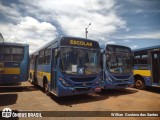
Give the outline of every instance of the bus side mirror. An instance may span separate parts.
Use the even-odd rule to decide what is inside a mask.
[[[59,56],[59,50],[57,49],[55,49],[55,53],[54,56],[57,57]]]

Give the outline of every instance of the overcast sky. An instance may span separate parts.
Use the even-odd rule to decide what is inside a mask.
[[[30,46],[30,53],[57,37],[64,35],[80,37],[85,37],[85,28],[91,23],[88,29],[88,38],[99,41],[101,44],[106,43],[124,45],[128,46],[134,49],[157,45],[160,45],[160,0],[0,0],[0,32],[4,36],[5,41],[9,42],[28,43]]]

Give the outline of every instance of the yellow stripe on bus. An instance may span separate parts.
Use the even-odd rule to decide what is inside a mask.
[[[20,68],[4,68],[3,74],[20,74]]]
[[[42,78],[42,80],[44,76],[46,76],[48,81],[50,82],[51,74],[52,73],[40,71],[37,71],[37,76],[38,78]],[[30,69],[30,74],[31,72],[33,76],[34,71],[35,70]]]
[[[138,74],[142,76],[151,76],[151,71],[149,70],[133,70],[133,73],[134,75]]]
[[[44,78],[42,77],[46,76],[48,81],[50,82],[51,74],[52,73],[47,72],[37,71],[37,76],[41,78]]]
[[[33,76],[34,70],[31,70],[30,68],[30,72]]]

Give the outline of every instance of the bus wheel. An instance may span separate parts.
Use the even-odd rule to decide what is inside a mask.
[[[145,84],[143,80],[139,79],[137,80],[136,80],[135,84],[135,88],[140,89],[144,89],[145,88]]]
[[[47,82],[45,83],[44,84],[44,91],[46,95],[49,95],[49,87]]]

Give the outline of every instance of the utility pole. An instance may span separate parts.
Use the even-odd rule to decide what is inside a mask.
[[[85,29],[85,36],[87,39],[88,29],[91,24],[90,22],[89,24]]]
[[[1,33],[0,34],[0,42],[4,43],[4,39]]]

